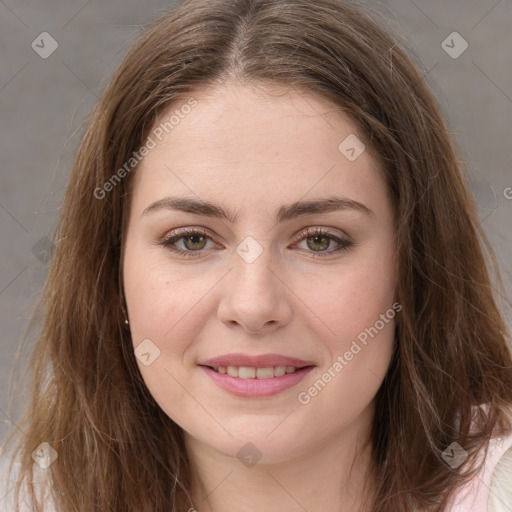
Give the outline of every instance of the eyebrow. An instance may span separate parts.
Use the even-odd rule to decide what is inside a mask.
[[[313,214],[319,214],[337,211],[350,210],[363,213],[370,216],[374,213],[364,204],[345,197],[332,196],[327,198],[307,201],[299,201],[286,205],[280,207],[276,214],[275,219],[278,222],[282,222],[302,216]],[[143,211],[142,216],[161,210],[176,210],[209,217],[224,219],[232,223],[236,222],[238,215],[221,206],[206,201],[181,197],[166,197],[152,203]]]

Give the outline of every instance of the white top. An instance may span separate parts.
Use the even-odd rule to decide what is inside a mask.
[[[502,438],[495,437],[491,439],[486,459],[479,472],[456,493],[451,499],[449,505],[445,508],[445,512],[512,512],[512,434]],[[479,462],[482,458],[482,452],[479,457]]]
[[[13,512],[15,509],[14,505],[15,495],[15,488],[18,477],[20,463],[15,462],[11,471],[9,474],[9,467],[10,461],[6,455],[0,458],[0,512]],[[36,493],[39,497],[44,489],[42,485],[45,479],[46,470],[42,468],[34,461],[34,482],[38,484],[34,486]],[[21,502],[19,506],[21,512],[34,512],[28,503],[30,503],[26,485],[20,489]],[[44,500],[45,505],[44,512],[56,512],[53,501],[49,498]]]

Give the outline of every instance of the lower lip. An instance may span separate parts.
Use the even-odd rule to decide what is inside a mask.
[[[228,374],[222,374],[213,370],[209,367],[204,366],[200,366],[207,375],[220,387],[231,394],[242,397],[266,397],[275,395],[284,391],[298,384],[315,366],[310,366],[299,369],[292,373],[288,373],[282,376],[265,379],[243,379],[229,376]]]

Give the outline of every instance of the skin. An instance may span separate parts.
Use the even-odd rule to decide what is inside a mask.
[[[354,161],[349,161],[337,147],[349,135],[358,133],[355,125],[322,99],[279,86],[249,86],[236,83],[224,83],[192,95],[199,102],[145,157],[136,173],[123,257],[123,278],[134,349],[147,338],[161,353],[148,367],[136,359],[145,383],[160,407],[185,431],[186,449],[193,468],[193,498],[197,512],[235,510],[242,511],[353,511],[362,509],[363,498],[371,493],[371,485],[363,492],[363,477],[370,463],[369,440],[375,396],[389,365],[395,338],[393,319],[306,405],[299,403],[297,394],[310,388],[362,332],[393,306],[395,289],[394,236],[392,208],[383,174],[367,149]],[[313,361],[316,366],[298,385],[271,398],[245,398],[233,396],[216,386],[196,364],[201,360],[236,351],[252,355],[275,353]],[[363,203],[373,214],[350,210],[311,214],[278,223],[273,218],[279,207],[296,201],[326,198],[335,194]],[[239,214],[235,222],[167,209],[142,214],[150,204],[167,196],[178,196],[209,201]],[[174,246],[195,253],[188,259],[157,243],[183,227],[202,227],[212,238],[187,244],[182,237]],[[347,250],[332,252],[340,245],[331,239],[297,236],[304,228],[323,227],[335,236],[350,237],[353,243]],[[254,237],[264,252],[250,264],[237,254],[236,247],[248,236]],[[236,455],[250,441],[263,456],[255,466],[247,467]],[[160,119],[166,119],[181,104],[176,104]],[[314,256],[323,251],[328,254],[324,258]]]

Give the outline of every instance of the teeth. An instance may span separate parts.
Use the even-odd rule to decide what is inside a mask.
[[[266,367],[262,368],[257,368],[255,374],[255,376],[259,379],[264,379],[273,378],[274,376],[274,368],[272,367]],[[239,371],[239,375],[240,377],[240,373]]]
[[[274,373],[275,377],[283,376],[286,372],[286,367],[284,366],[276,366],[278,367],[274,367]]]
[[[266,379],[283,376],[286,373],[292,373],[296,371],[296,367],[290,366],[262,367],[263,368],[229,366],[225,367],[221,366],[215,369],[215,370],[222,374],[227,374],[230,376],[245,379]]]
[[[238,370],[238,377],[244,379],[252,379],[256,378],[256,369],[251,367],[239,367]]]

